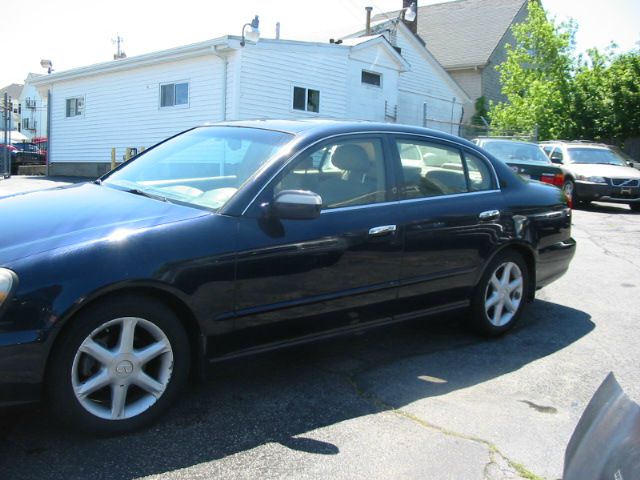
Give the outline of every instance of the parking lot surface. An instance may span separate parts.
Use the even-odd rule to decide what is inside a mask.
[[[382,330],[216,365],[208,382],[192,386],[173,409],[151,428],[119,438],[94,438],[62,430],[41,407],[6,411],[0,421],[0,470],[2,478],[94,479],[305,478],[369,479],[396,478],[470,479],[561,478],[565,447],[588,401],[609,371],[613,371],[623,388],[636,402],[640,401],[640,215],[631,213],[627,206],[595,204],[587,209],[574,211],[574,235],[579,249],[567,275],[537,293],[537,300],[529,305],[519,325],[505,337],[489,340],[468,333],[461,317],[415,321]],[[12,188],[32,189],[30,181],[16,177],[0,182],[0,197]],[[65,183],[42,179],[34,182]],[[24,182],[20,188],[9,182]]]

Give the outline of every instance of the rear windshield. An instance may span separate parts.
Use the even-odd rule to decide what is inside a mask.
[[[512,161],[530,161],[548,164],[550,161],[538,146],[534,144],[504,141],[499,141],[497,142],[487,142],[483,144],[483,148],[499,159],[505,162]]]

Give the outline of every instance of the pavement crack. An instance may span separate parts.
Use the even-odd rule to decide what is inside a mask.
[[[485,479],[490,480],[501,480],[511,478],[522,478],[530,480],[541,480],[543,478],[531,472],[522,465],[510,459],[498,449],[496,445],[489,441],[476,436],[454,431],[433,423],[427,421],[401,408],[398,408],[386,402],[377,396],[365,391],[358,383],[354,376],[350,375],[343,375],[351,386],[357,395],[375,407],[379,411],[386,411],[411,421],[424,428],[436,431],[444,435],[477,443],[487,448],[489,456],[489,462],[485,465],[484,474]]]

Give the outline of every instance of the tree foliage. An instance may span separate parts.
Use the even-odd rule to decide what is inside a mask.
[[[529,18],[523,23],[514,25],[512,29],[515,40],[515,45],[506,44],[507,60],[496,68],[501,74],[502,90],[508,101],[493,106],[490,113],[492,124],[498,128],[525,131],[531,131],[538,125],[540,138],[564,137],[571,128],[571,118],[567,110],[571,95],[571,81],[573,70],[572,50],[574,44],[575,24],[571,23],[556,26],[548,20],[545,12],[538,1],[529,1]]]
[[[618,55],[614,44],[603,53],[594,48],[588,51],[586,57],[580,56],[576,58],[573,53],[576,24],[571,22],[557,26],[549,19],[538,1],[529,0],[529,17],[525,23],[514,25],[512,30],[515,40],[515,46],[507,46],[507,60],[497,68],[501,75],[502,91],[508,101],[492,106],[489,116],[493,126],[504,129],[530,131],[539,126],[539,139],[560,138],[569,138],[603,140],[622,139],[640,135],[640,50]]]

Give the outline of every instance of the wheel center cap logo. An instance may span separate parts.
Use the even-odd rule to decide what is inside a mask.
[[[123,360],[116,365],[115,370],[116,374],[120,376],[126,376],[130,375],[133,371],[134,368],[133,363],[127,360]]]

